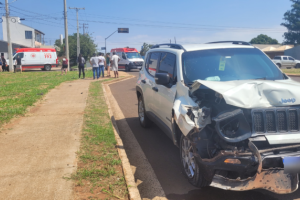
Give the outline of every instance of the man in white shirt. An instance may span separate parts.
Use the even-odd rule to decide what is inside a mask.
[[[104,78],[104,71],[105,67],[104,66],[106,65],[106,61],[103,55],[103,53],[99,53],[98,56],[98,57],[100,61],[99,65],[100,75],[100,77],[102,72],[102,78]]]
[[[113,56],[111,58],[111,66],[113,73],[114,71],[115,78],[116,78],[120,77],[118,75],[118,63],[120,60],[120,58],[117,54],[116,56],[116,52],[113,52]]]
[[[99,65],[100,61],[98,57],[96,56],[96,52],[95,54],[94,52],[93,57],[91,57],[90,61],[89,61],[93,68],[93,78],[94,80],[96,75],[97,75],[97,79],[99,79],[100,76],[99,71]]]

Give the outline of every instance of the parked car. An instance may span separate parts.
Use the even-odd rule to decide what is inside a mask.
[[[111,49],[111,55],[112,57],[112,52],[116,52],[116,53],[120,58],[120,60],[118,66],[119,69],[125,69],[125,71],[129,71],[132,69],[141,69],[142,66],[144,62],[143,58],[141,56],[138,51],[134,48],[130,48],[126,47],[127,48],[121,48]]]
[[[275,56],[272,61],[280,68],[282,67],[289,68],[300,68],[300,61],[293,58],[294,57],[288,56]]]
[[[29,69],[39,68],[46,71],[50,71],[52,67],[56,67],[58,63],[57,54],[56,55],[56,50],[51,48],[22,48],[17,50],[16,54],[14,55],[13,60],[15,60],[18,55],[21,59],[22,65],[22,70]],[[9,63],[9,61],[7,58],[7,63]]]
[[[154,46],[147,52],[145,63],[140,71],[136,86],[136,90],[138,101],[138,113],[141,126],[146,128],[151,126],[154,121],[180,149],[180,158],[183,171],[190,183],[197,187],[211,186],[228,190],[241,190],[264,189],[281,194],[294,192],[298,187],[298,176],[299,166],[294,169],[296,161],[300,155],[300,83],[294,81],[288,77],[260,50],[246,42],[227,41],[196,45],[163,44]]]

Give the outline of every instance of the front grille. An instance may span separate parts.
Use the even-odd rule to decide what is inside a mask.
[[[267,133],[284,132],[288,132],[299,131],[300,121],[299,122],[300,116],[300,108],[293,108],[289,107],[287,108],[283,108],[261,109],[256,109],[252,110],[252,126],[253,132],[260,133]]]

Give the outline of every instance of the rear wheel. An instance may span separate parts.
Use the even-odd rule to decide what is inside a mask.
[[[51,65],[45,65],[44,68],[45,71],[50,71],[51,69]]]
[[[150,127],[151,123],[151,121],[147,116],[145,110],[145,108],[143,98],[141,94],[138,99],[138,111],[139,119],[141,126],[145,128]]]
[[[190,140],[182,134],[180,141],[180,155],[183,171],[188,180],[193,186],[198,187],[202,187],[209,186],[211,181],[207,181],[204,177],[204,172],[201,172],[193,153],[193,148]]]
[[[281,68],[281,64],[277,63],[276,65],[280,68]]]

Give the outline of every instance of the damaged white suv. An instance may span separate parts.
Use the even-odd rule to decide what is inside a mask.
[[[231,41],[227,41],[198,45],[189,45],[167,44],[155,45],[147,52],[145,64],[140,72],[136,87],[138,102],[138,111],[140,122],[143,127],[149,127],[153,121],[167,134],[180,149],[180,156],[183,170],[191,184],[198,187],[211,186],[229,190],[248,190],[261,188],[281,194],[294,192],[298,187],[298,180],[300,148],[300,84],[290,79],[262,52],[247,42]]]

